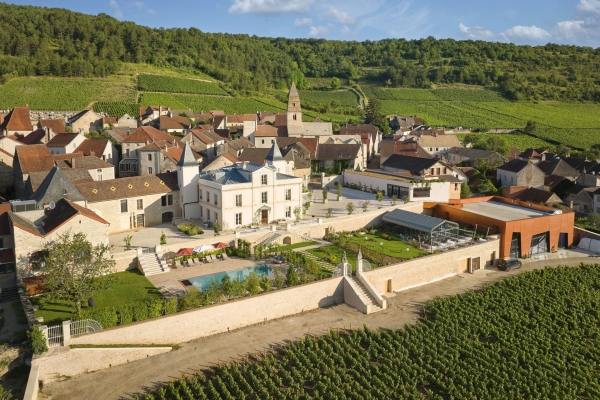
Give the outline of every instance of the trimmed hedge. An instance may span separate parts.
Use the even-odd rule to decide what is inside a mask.
[[[92,319],[98,321],[103,328],[107,328],[124,325],[148,319],[170,314],[176,313],[178,309],[178,302],[175,297],[170,299],[151,299],[144,301],[130,304],[117,308],[113,307],[98,309],[84,309],[79,319]]]

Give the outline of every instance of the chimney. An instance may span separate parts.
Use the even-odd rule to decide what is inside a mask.
[[[546,154],[544,153],[542,153],[540,157],[541,161],[545,161],[546,157]]]
[[[242,169],[245,170],[246,170],[246,161],[242,161]]]
[[[74,169],[75,167],[75,158],[71,158],[71,168]]]
[[[130,130],[128,129],[126,133],[126,136],[129,136],[130,134]]]

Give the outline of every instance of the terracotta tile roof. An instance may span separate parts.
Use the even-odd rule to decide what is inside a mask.
[[[223,110],[210,110],[210,113],[214,116],[212,117],[220,116],[224,116],[225,114]]]
[[[235,114],[231,115],[227,115],[227,123],[234,123],[243,124],[244,121],[257,121],[257,115],[255,114]]]
[[[89,173],[87,169],[65,169],[60,171],[66,176],[73,184],[77,183],[92,182],[93,180]],[[50,171],[41,171],[39,172],[33,172],[29,174],[28,181],[32,192],[37,191],[40,186],[48,175]]]
[[[32,132],[31,132],[25,136],[19,136],[17,140],[18,141],[23,144],[26,145],[40,144],[42,139],[46,136],[46,131],[42,128],[40,128],[36,130]]]
[[[12,165],[12,161],[14,157],[14,155],[0,148],[0,162],[4,162],[5,164]],[[8,162],[6,161],[10,161],[10,163]]]
[[[90,155],[94,155],[100,158],[109,143],[109,141],[105,139],[96,139],[92,140],[90,139],[86,139],[75,149],[74,153],[80,153],[86,156]]]
[[[28,174],[32,172],[46,171],[50,171],[54,165],[54,161],[50,152],[46,146],[42,144],[37,145],[19,146],[15,147],[15,153],[19,163],[21,170],[23,174]]]
[[[367,134],[374,140],[380,130],[371,124],[347,124],[340,129],[340,135],[364,134]]]
[[[162,174],[137,176],[78,184],[75,185],[81,193],[88,198],[89,203],[148,195],[152,194],[167,193],[179,190],[178,185],[176,172]]]
[[[105,124],[109,124],[116,125],[118,122],[118,118],[116,117],[103,117],[102,119],[102,123]]]
[[[198,139],[203,143],[206,144],[210,144],[214,143],[214,140],[209,137],[204,133],[207,132],[199,129],[191,129],[190,132]]]
[[[160,128],[166,130],[173,129],[178,130],[182,130],[190,126],[188,118],[181,117],[177,117],[159,116],[159,124]],[[183,118],[186,122],[179,121],[174,118]]]
[[[286,137],[288,136],[287,132],[287,128],[288,127],[284,126],[259,125],[254,135],[256,137]]]
[[[66,128],[64,119],[41,119],[38,123],[38,127],[47,127],[51,129],[55,133],[62,133],[66,132]]]
[[[360,150],[362,146],[361,144],[319,144],[317,150],[316,154],[315,159],[320,161],[331,160],[352,160],[356,159]]]
[[[182,156],[184,151],[184,147],[180,146],[182,147],[172,147],[161,150],[161,154],[162,153],[168,157],[176,164],[179,162]],[[196,160],[200,159],[203,157],[201,155],[190,149],[192,153],[192,154]]]
[[[232,161],[234,163],[238,162],[239,160],[235,157],[229,153],[224,153],[222,156],[230,161]]]
[[[263,164],[269,153],[271,149],[270,147],[268,148],[248,148],[243,150],[242,154],[238,157],[239,161],[243,161],[250,162],[257,164]]]
[[[57,134],[49,141],[46,144],[47,147],[64,147],[70,144],[78,135],[77,133],[60,133],[58,134]]]
[[[214,129],[214,133],[221,137],[222,138],[227,140],[230,139],[231,135],[231,133],[229,129]]]
[[[223,115],[216,115],[213,117],[213,121],[211,125],[214,127],[218,127],[225,119],[225,116]]]
[[[533,188],[527,188],[516,193],[512,193],[509,197],[523,201],[527,201],[535,204],[544,203],[548,202],[549,200],[560,201],[560,197],[559,199],[553,192],[546,191],[541,189]]]
[[[224,138],[218,134],[211,130],[210,130],[203,132],[203,133],[214,141],[216,142],[223,141],[224,141]]]
[[[127,136],[127,134],[121,130],[117,129],[112,129],[114,130],[106,130],[105,133],[112,137],[117,143],[121,143]]]
[[[33,126],[30,119],[29,114],[29,109],[26,105],[26,107],[16,107],[12,110],[5,116],[3,121],[0,125],[0,132],[6,129],[10,131],[33,131]]]
[[[43,237],[43,234],[37,226],[31,221],[25,218],[14,212],[9,212],[9,218],[13,226],[32,234],[36,236]]]
[[[63,198],[56,202],[54,209],[49,209],[45,210],[46,217],[43,221],[43,230],[46,235],[54,231],[59,228],[77,215],[81,215],[94,220],[100,223],[108,225],[108,222],[100,217],[92,211]]]
[[[165,140],[171,142],[171,143],[176,140],[176,138],[155,128],[148,126],[143,126],[136,129],[129,134],[123,141],[123,143],[143,143],[156,141],[161,140]]]
[[[114,165],[102,160],[99,157],[91,155],[89,156],[84,156],[80,153],[72,153],[74,154],[59,155],[59,157],[55,156],[53,158],[55,162],[59,169],[63,170],[70,169],[84,169],[86,170],[104,168],[114,168]],[[69,157],[63,157],[65,156],[71,156]]]
[[[316,153],[318,145],[318,138],[301,138],[301,142],[312,154]]]

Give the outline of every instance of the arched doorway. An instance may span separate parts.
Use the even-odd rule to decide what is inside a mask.
[[[173,212],[166,212],[162,213],[162,222],[164,223],[168,223],[172,222],[173,218]]]
[[[292,244],[291,241],[291,237],[288,236],[283,239],[283,243],[284,245],[288,245]]]

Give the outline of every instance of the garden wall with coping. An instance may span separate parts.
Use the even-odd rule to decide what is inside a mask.
[[[344,302],[343,277],[335,277],[303,285],[262,294],[250,297],[182,312],[93,333],[72,338],[71,344],[89,344],[94,345],[117,344],[132,344],[179,343],[187,342],[194,339],[221,333],[266,321],[296,314],[306,311],[342,303]]]
[[[169,352],[173,347],[133,347],[111,348],[77,348],[71,349],[67,348],[63,351],[55,353],[37,360],[39,364],[38,380],[42,381],[46,384],[60,379],[66,376],[74,376],[85,373],[109,368],[152,356]]]
[[[575,226],[574,229],[574,237],[573,244],[574,246],[578,245],[580,240],[584,238],[588,238],[596,240],[600,240],[600,234],[581,228]]]
[[[381,225],[383,215],[396,209],[401,209],[420,214],[423,212],[423,202],[411,202],[404,204],[399,204],[395,206],[363,212],[358,206],[358,204],[355,205],[356,209],[352,215],[338,217],[326,219],[321,219],[321,225],[291,227],[289,231],[301,235],[307,235],[313,238],[322,238],[327,234],[326,229],[333,228],[335,232],[346,231],[353,231],[368,227]]]
[[[391,280],[391,291],[396,292],[436,281],[454,275],[468,272],[469,264],[479,257],[481,269],[494,266],[499,254],[500,244],[500,239],[490,239],[488,241],[441,253],[416,258],[396,264],[373,269],[362,273],[366,276],[378,292],[384,294],[389,291],[389,285]]]

